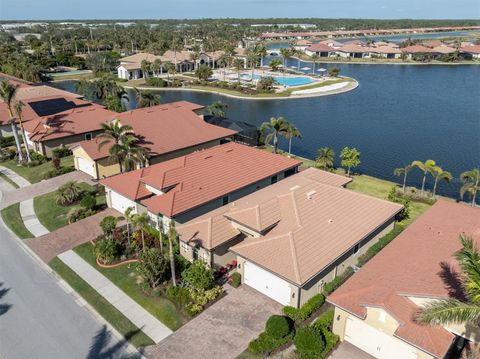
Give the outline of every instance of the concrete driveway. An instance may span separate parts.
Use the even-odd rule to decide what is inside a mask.
[[[374,359],[374,357],[359,349],[348,342],[344,341],[339,344],[339,345],[332,353],[327,359]]]
[[[158,344],[145,348],[144,355],[148,358],[182,359],[186,358],[193,359],[234,359],[247,348],[249,342],[264,330],[266,320],[273,314],[278,314],[281,310],[281,305],[243,284],[240,288],[230,290],[228,295],[217,302]]]

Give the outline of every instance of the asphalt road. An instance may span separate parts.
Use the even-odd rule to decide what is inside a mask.
[[[83,307],[79,305],[71,294],[67,294],[54,277],[43,268],[17,241],[0,220],[0,359],[41,359],[46,358],[51,359],[82,358],[97,359],[137,357],[137,355],[128,354],[125,342],[116,338],[107,328],[98,321]],[[5,183],[0,178],[0,191],[5,188]]]

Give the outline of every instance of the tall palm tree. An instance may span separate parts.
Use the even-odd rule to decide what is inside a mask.
[[[175,288],[176,286],[176,277],[175,262],[175,258],[173,250],[173,245],[174,241],[176,244],[177,237],[177,233],[175,227],[175,223],[172,219],[170,222],[168,233],[169,249],[169,255],[171,271],[172,280],[172,284]]]
[[[138,138],[133,135],[127,135],[121,143],[115,144],[112,145],[109,150],[110,157],[114,160],[116,160],[122,163],[121,172],[127,172],[135,169],[135,164],[141,163],[145,163],[148,157],[148,151],[144,148],[138,146]]]
[[[155,106],[160,104],[160,95],[158,95],[151,91],[147,90],[140,90],[136,88],[134,88],[136,95],[137,107],[138,107],[142,108]]]
[[[17,101],[15,104],[15,110],[20,127],[22,135],[23,138],[28,162],[31,162],[31,157],[28,143],[23,124],[22,112],[22,108],[26,105],[21,101]]]
[[[143,73],[143,76],[145,79],[149,77],[149,72],[151,69],[151,63],[145,59],[141,61],[141,69]]]
[[[465,294],[466,300],[462,300],[455,298],[450,298],[437,301],[427,304],[417,313],[416,320],[421,323],[435,325],[461,324],[472,323],[477,325],[480,320],[480,253],[472,238],[461,235],[460,240],[463,248],[457,252],[455,256],[463,273],[462,285]]]
[[[97,136],[97,139],[101,140],[98,145],[99,150],[106,145],[121,145],[125,141],[128,136],[133,134],[133,128],[128,125],[121,125],[118,120],[115,119],[109,122],[101,124],[103,132]],[[117,161],[120,167],[120,171],[123,172],[123,159],[117,156]],[[112,156],[113,159],[116,156]],[[109,151],[112,149],[110,147]]]
[[[149,217],[146,211],[141,213],[133,214],[132,219],[132,224],[137,228],[140,230],[142,241],[142,250],[145,250],[145,235],[144,233],[149,224]]]
[[[281,48],[280,50],[280,54],[282,58],[282,64],[285,69],[285,63],[286,59],[290,57],[292,55],[292,51],[288,48]]]
[[[324,169],[328,169],[333,167],[334,160],[335,158],[335,154],[334,150],[328,147],[323,147],[319,149],[317,154],[316,161],[318,167]]]
[[[433,160],[429,159],[424,162],[418,161],[413,161],[411,165],[418,168],[423,172],[423,176],[421,190],[421,194],[424,195],[425,184],[427,173],[432,173],[433,175],[433,170],[437,163]]]
[[[471,205],[475,207],[476,196],[478,191],[480,191],[480,168],[474,168],[474,169],[462,173],[460,177],[464,184],[460,190],[460,194],[463,199],[464,194],[467,193],[471,196],[472,200]]]
[[[278,145],[278,136],[285,132],[288,122],[285,118],[281,117],[276,118],[272,117],[269,122],[265,122],[261,124],[260,130],[262,133],[269,132],[265,137],[265,141],[268,145],[273,138],[274,153],[277,153]]]
[[[437,166],[436,165],[433,169],[432,174],[434,177],[434,184],[432,194],[434,198],[436,195],[436,191],[438,182],[443,181],[449,182],[452,180],[452,176],[450,172],[446,171],[444,171],[441,167]]]
[[[415,167],[412,165],[408,165],[402,168],[396,168],[394,171],[394,175],[397,176],[402,176],[403,174],[403,184],[402,189],[404,194],[406,191],[406,185],[408,173]]]
[[[239,58],[234,58],[233,63],[232,63],[234,68],[235,67],[237,71],[237,77],[239,84],[240,82],[240,73],[242,69],[243,69],[245,64],[243,59]]]
[[[267,46],[261,45],[260,44],[257,48],[257,53],[260,57],[260,66],[263,67],[263,61],[264,59],[268,54],[266,47]]]
[[[289,140],[288,149],[288,154],[291,155],[291,148],[292,140],[293,138],[297,138],[301,139],[303,138],[301,133],[299,129],[293,124],[287,121],[286,126],[286,127],[283,133],[284,137]]]
[[[130,246],[130,240],[131,230],[130,225],[132,222],[133,216],[136,215],[132,213],[134,209],[134,208],[130,206],[126,208],[124,212],[123,217],[126,221],[127,227],[127,241]]]
[[[163,70],[162,62],[160,58],[156,58],[152,64],[151,63],[151,68],[154,74],[154,76],[158,76],[160,71],[160,75],[164,74],[162,72],[162,68]]]
[[[18,161],[21,162],[23,161],[22,151],[19,139],[15,120],[13,114],[13,109],[12,109],[14,97],[19,86],[11,84],[6,80],[0,81],[0,98],[6,103],[8,110],[9,116],[9,120],[16,145],[18,156]]]
[[[232,58],[229,54],[225,53],[218,58],[217,62],[219,66],[223,67],[223,80],[225,81],[226,72],[226,68],[230,65]]]
[[[191,59],[194,63],[194,70],[196,70],[198,66],[198,62],[200,58],[200,53],[198,51],[194,51],[190,53],[190,61]]]
[[[317,61],[320,59],[320,56],[316,53],[311,56],[311,60],[313,61],[312,74],[314,74],[315,73],[315,69]]]
[[[167,80],[169,83],[170,79],[170,74],[173,74],[175,71],[175,65],[170,62],[166,62],[163,66],[163,67],[167,73]]]

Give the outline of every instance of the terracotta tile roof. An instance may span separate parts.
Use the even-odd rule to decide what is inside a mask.
[[[64,111],[53,115],[41,117],[25,123],[25,128],[28,133],[31,140],[37,142],[41,142],[59,138],[67,137],[79,134],[100,130],[102,123],[112,120],[117,116],[117,113],[107,110],[99,105],[91,104],[86,106]]]
[[[480,245],[480,209],[446,200],[440,199],[435,204],[343,285],[328,297],[328,301],[362,318],[366,316],[366,306],[382,307],[401,323],[394,335],[409,342],[441,358],[452,342],[453,336],[443,327],[419,325],[412,319],[414,314],[419,308],[407,297],[430,298],[447,298],[450,294],[447,286],[442,279],[441,274],[445,265],[450,266],[454,271],[458,271],[458,265],[452,255],[461,248],[458,236],[463,233],[471,235]]]
[[[402,52],[411,53],[411,54],[420,53],[430,53],[435,52],[429,47],[428,47],[420,45],[411,45],[413,46],[408,46],[401,49]]]
[[[424,41],[423,44],[425,46],[433,48],[436,47],[444,45],[445,44],[441,41],[437,40],[432,40],[428,41]]]
[[[312,52],[334,52],[335,50],[335,49],[329,46],[322,43],[316,43],[305,49]]]
[[[139,182],[167,193],[156,195],[142,201],[151,213],[159,213],[172,217],[240,189],[285,170],[299,166],[302,162],[265,151],[231,142],[226,144],[199,151],[132,172],[138,172]],[[124,188],[138,185],[133,183],[131,178],[121,174],[100,181],[106,186],[132,199],[131,191],[125,192]]]
[[[240,233],[230,221],[230,231],[226,230],[227,225],[225,221],[229,219],[257,232],[265,231],[260,238],[249,238],[233,247],[230,250],[298,285],[302,286],[339,256],[353,247],[356,243],[390,219],[401,209],[399,205],[350,191],[342,187],[330,185],[332,174],[317,169],[309,168],[279,182],[242,198],[232,203],[201,216],[177,228],[181,241],[198,243],[206,248],[214,248],[232,239]]]
[[[185,101],[180,101],[146,108],[141,108],[117,114],[115,118],[119,120],[121,124],[132,126],[134,132],[141,139],[139,145],[149,150],[151,158],[153,157],[198,145],[212,141],[232,136],[238,132],[207,123],[194,112],[203,108],[204,106]],[[107,157],[110,145],[104,146],[99,152],[97,144],[91,143],[92,141],[80,142],[80,144],[90,157],[95,160]]]
[[[17,85],[20,87],[27,87],[32,85],[32,83],[28,81],[22,79],[6,74],[0,72],[0,81],[7,80],[8,82],[12,84]]]
[[[461,51],[465,53],[480,54],[480,45],[469,45],[461,47]]]
[[[70,98],[74,99],[84,97],[81,95],[77,94],[67,91],[44,85],[37,86],[33,86],[21,87],[17,90],[15,97],[15,101],[23,100],[21,101],[28,100],[38,98],[57,97]]]
[[[338,42],[334,40],[324,40],[319,42],[319,43],[322,44],[332,47],[339,47],[343,46],[343,43]]]
[[[432,52],[444,54],[454,53],[452,52],[458,51],[454,48],[449,46],[442,45],[440,46],[434,47],[432,48]]]

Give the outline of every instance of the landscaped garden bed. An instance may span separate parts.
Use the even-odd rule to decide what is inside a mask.
[[[53,231],[66,225],[94,214],[106,207],[106,201],[104,191],[101,186],[92,186],[86,183],[81,182],[69,181],[55,191],[34,198],[34,206],[35,212],[40,221],[49,231]]]
[[[224,295],[222,287],[217,284],[214,272],[201,261],[189,262],[180,256],[175,230],[171,230],[170,236],[163,235],[148,225],[148,217],[145,213],[131,215],[131,211],[127,211],[123,217],[116,218],[111,216],[105,217],[100,224],[103,234],[91,242],[79,246],[73,250],[158,319],[171,329],[176,330],[191,318],[199,313]],[[126,220],[126,225],[119,225],[121,219]]]

